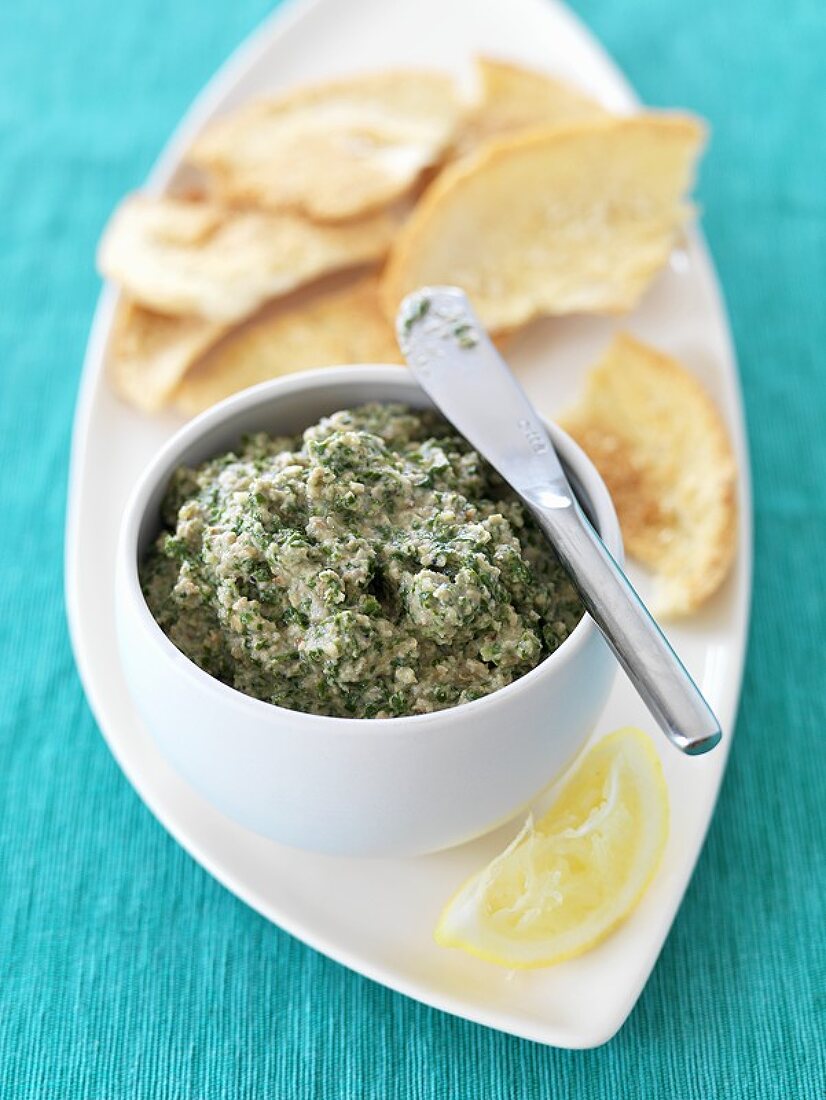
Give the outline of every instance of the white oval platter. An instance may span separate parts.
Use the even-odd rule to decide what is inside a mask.
[[[494,855],[513,834],[514,824],[462,848],[412,860],[357,861],[311,855],[279,846],[237,827],[206,803],[166,764],[130,704],[117,656],[113,611],[113,572],[117,529],[125,497],[151,455],[179,424],[173,415],[149,420],[124,406],[108,388],[102,369],[115,298],[109,287],[102,292],[90,337],[75,421],[67,526],[66,585],[71,636],[83,684],[100,727],[123,771],[148,806],[180,844],[230,891],[299,939],[364,975],[440,1009],[539,1042],[573,1048],[592,1047],[610,1038],[626,1019],[652,970],[697,860],[716,800],[734,727],[746,641],[751,575],[751,524],[748,467],[738,376],[722,298],[701,235],[694,230],[635,312],[620,325],[678,356],[697,374],[719,403],[735,442],[740,466],[741,538],[738,562],[724,589],[702,613],[671,631],[673,641],[720,717],[726,736],[723,746],[705,758],[686,759],[657,738],[672,801],[672,828],[662,870],[633,917],[595,951],[553,969],[512,974],[434,944],[431,931],[443,903],[466,876]],[[175,171],[185,144],[208,118],[258,93],[347,72],[410,63],[465,71],[475,51],[510,58],[575,80],[617,112],[633,109],[636,101],[625,80],[592,37],[561,5],[547,0],[300,0],[282,6],[215,76],[184,119],[153,171],[149,186],[160,190]],[[579,317],[536,325],[509,350],[509,358],[541,410],[552,416],[572,398],[584,372],[621,322]],[[653,724],[621,674],[594,736],[632,722],[654,732]],[[644,594],[647,580],[634,575]]]

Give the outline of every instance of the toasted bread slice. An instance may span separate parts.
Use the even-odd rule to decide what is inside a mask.
[[[695,610],[718,589],[730,568],[737,545],[736,463],[728,435],[716,407],[696,379],[676,361],[628,335],[618,335],[589,376],[581,402],[560,421],[596,464],[614,500],[628,552],[655,572],[654,612],[665,618],[683,616]]]
[[[243,319],[271,298],[287,293],[324,274],[384,257],[398,227],[398,219],[385,210],[354,221],[322,225],[290,212],[275,213],[232,209],[213,202],[193,202],[174,198],[132,195],[117,209],[101,242],[97,259],[102,273],[121,286],[132,299],[157,312],[178,315],[196,315],[219,323]]]
[[[218,196],[227,202],[276,210],[293,209],[318,220],[337,220],[359,216],[393,201],[412,187],[424,169],[438,161],[454,136],[461,108],[453,80],[443,73],[409,69],[359,75],[322,84],[305,86],[278,97],[258,99],[210,124],[189,150],[188,160],[206,172]]]
[[[317,367],[358,363],[398,363],[401,358],[393,331],[380,309],[375,278],[365,278],[347,287],[302,303],[276,309],[231,334],[214,348],[181,382],[175,397],[177,407],[189,414],[196,413],[236,391],[272,378]]]
[[[583,312],[620,313],[633,307],[667,259],[692,209],[684,199],[693,182],[694,166],[706,133],[700,122],[688,116],[649,114],[635,117],[588,121],[492,143],[444,171],[429,189],[398,236],[383,277],[382,300],[391,317],[406,293],[424,285],[459,285],[469,294],[484,324],[494,332],[514,330],[537,316]]]

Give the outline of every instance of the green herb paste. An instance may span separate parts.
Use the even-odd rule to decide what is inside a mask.
[[[237,451],[174,474],[162,510],[163,528],[141,568],[142,587],[153,615],[175,645],[205,671],[246,694],[294,710],[343,717],[388,717],[431,712],[483,696],[526,674],[562,643],[584,613],[575,588],[525,509],[491,468],[437,416],[396,405],[372,404],[328,416],[296,438],[246,437]]]

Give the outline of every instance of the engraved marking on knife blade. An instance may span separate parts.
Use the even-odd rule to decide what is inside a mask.
[[[538,455],[548,453],[550,448],[544,433],[528,418],[521,418],[517,421],[517,425],[534,453]]]

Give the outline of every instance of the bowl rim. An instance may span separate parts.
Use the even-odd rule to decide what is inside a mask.
[[[578,657],[598,628],[587,611],[561,645],[532,669],[505,686],[479,698],[427,713],[381,718],[336,717],[295,710],[249,696],[207,673],[173,644],[152,615],[139,583],[138,542],[147,508],[161,481],[168,478],[184,453],[228,419],[269,402],[277,395],[324,389],[328,385],[348,386],[373,381],[380,385],[401,383],[421,392],[427,404],[433,404],[404,365],[354,364],[319,368],[265,381],[235,393],[186,422],[163,444],[141,474],[124,507],[118,544],[116,582],[136,607],[140,624],[172,669],[214,695],[218,704],[248,710],[256,717],[279,724],[287,720],[308,730],[386,737],[435,726],[506,706],[520,691],[524,693]],[[556,445],[561,444],[565,464],[572,465],[594,511],[599,530],[611,554],[622,564],[624,554],[619,522],[605,483],[587,455],[560,426],[543,417]]]

